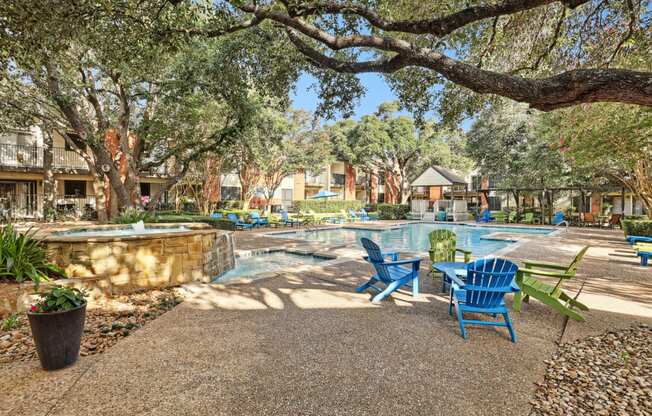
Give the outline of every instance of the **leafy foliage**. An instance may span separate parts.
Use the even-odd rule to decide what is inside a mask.
[[[10,331],[14,329],[18,326],[19,322],[18,321],[19,315],[17,314],[12,314],[3,320],[1,325],[0,326],[0,330],[5,331]]]
[[[621,223],[623,231],[626,236],[632,235],[633,236],[645,236],[652,237],[652,220],[638,220],[622,219]]]
[[[85,302],[85,294],[81,291],[79,289],[61,286],[54,286],[46,292],[39,294],[40,298],[39,301],[30,307],[30,312],[35,313],[49,313],[67,311],[82,306]]]
[[[313,210],[317,213],[338,213],[342,210],[346,210],[350,209],[357,210],[364,207],[364,202],[360,201],[334,200],[325,200],[321,201],[315,200],[300,200],[293,203],[296,209],[305,212],[309,210]]]
[[[403,204],[377,204],[376,207],[378,213],[381,220],[400,220],[405,219],[407,214],[410,210],[409,205]]]
[[[140,221],[147,222],[152,222],[153,218],[151,214],[141,209],[133,208],[128,208],[123,210],[120,214],[112,219],[112,222],[116,224],[132,224],[136,223]]]
[[[26,280],[31,280],[37,287],[41,281],[49,280],[49,278],[65,278],[65,272],[57,266],[49,262],[46,257],[46,253],[39,241],[33,238],[33,232],[29,231],[24,233],[20,233],[14,229],[13,225],[10,224],[0,228],[0,278],[7,278],[20,283]]]

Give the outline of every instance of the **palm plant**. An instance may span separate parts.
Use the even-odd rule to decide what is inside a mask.
[[[54,264],[50,263],[47,259],[45,251],[39,241],[33,238],[34,233],[30,230],[24,233],[17,232],[13,226],[10,224],[0,229],[0,278],[6,278],[20,283],[26,280],[31,280],[37,286],[42,281],[49,280],[50,277],[65,277],[65,272],[60,268]]]

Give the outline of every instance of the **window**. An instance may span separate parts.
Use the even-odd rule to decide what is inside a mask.
[[[78,147],[83,150],[85,147],[81,138],[78,134],[69,132],[68,131],[67,136],[70,137],[77,147]],[[64,137],[65,143],[65,150],[68,151],[74,151],[74,149]]]
[[[221,189],[221,194],[222,200],[236,200],[240,199],[240,196],[241,192],[239,187],[229,186],[222,186]]]
[[[480,190],[481,188],[482,177],[480,176],[472,176],[471,181],[471,189],[474,191]]]
[[[149,183],[145,183],[141,182],[140,185],[140,190],[141,196],[145,196],[150,197],[151,195],[151,184]]]
[[[500,211],[502,207],[501,204],[501,198],[497,196],[491,196],[489,197],[488,198],[489,210],[492,211]]]
[[[73,181],[65,180],[64,183],[64,193],[65,197],[86,197],[86,181]]]
[[[385,194],[383,193],[379,193],[378,196],[378,203],[384,203],[385,199]]]
[[[345,175],[343,174],[333,174],[335,173],[331,174],[332,178],[331,179],[331,184],[333,185],[340,186],[344,186],[345,182]]]
[[[282,201],[292,201],[293,199],[293,190],[291,189],[282,189],[281,194],[282,192]]]

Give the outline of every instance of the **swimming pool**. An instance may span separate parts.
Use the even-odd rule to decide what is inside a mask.
[[[523,227],[477,226],[457,224],[436,224],[414,223],[394,229],[379,231],[348,228],[342,228],[326,230],[306,231],[291,233],[273,234],[277,237],[299,239],[321,242],[326,244],[339,245],[343,244],[347,245],[356,244],[360,245],[360,238],[366,237],[378,243],[381,248],[399,250],[424,252],[429,250],[430,245],[428,235],[432,231],[436,229],[448,229],[456,233],[458,248],[463,248],[471,250],[474,256],[485,256],[508,246],[511,241],[484,239],[482,238],[494,232],[502,232],[547,235],[554,231],[553,229]]]
[[[235,268],[221,275],[214,280],[216,282],[225,282],[240,277],[248,277],[259,273],[268,272],[288,267],[296,267],[306,265],[314,265],[326,260],[332,260],[329,258],[312,255],[306,255],[284,252],[286,251],[274,251],[276,252],[263,253],[245,257],[237,257],[236,260]]]

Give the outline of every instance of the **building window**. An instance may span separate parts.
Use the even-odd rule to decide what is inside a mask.
[[[344,186],[345,182],[345,175],[343,174],[336,174],[334,173],[330,175],[332,176],[331,180],[331,184],[337,186]]]
[[[502,209],[501,202],[501,198],[497,196],[489,196],[488,198],[489,210],[492,211],[499,211]]]
[[[378,200],[377,198],[378,203],[384,203],[385,201],[385,194],[383,193],[378,193]]]
[[[477,191],[481,189],[482,179],[482,177],[480,176],[472,176],[471,179],[471,188],[473,191]]]
[[[222,186],[221,189],[221,196],[222,200],[239,200],[241,192],[239,187],[229,186]]]
[[[293,190],[291,189],[282,189],[281,191],[282,197],[282,201],[292,201],[293,199]]]
[[[86,182],[82,181],[66,180],[64,183],[64,193],[65,197],[86,197]]]
[[[140,185],[140,190],[141,196],[145,196],[150,197],[151,195],[151,184],[149,183],[145,183],[141,182]]]

